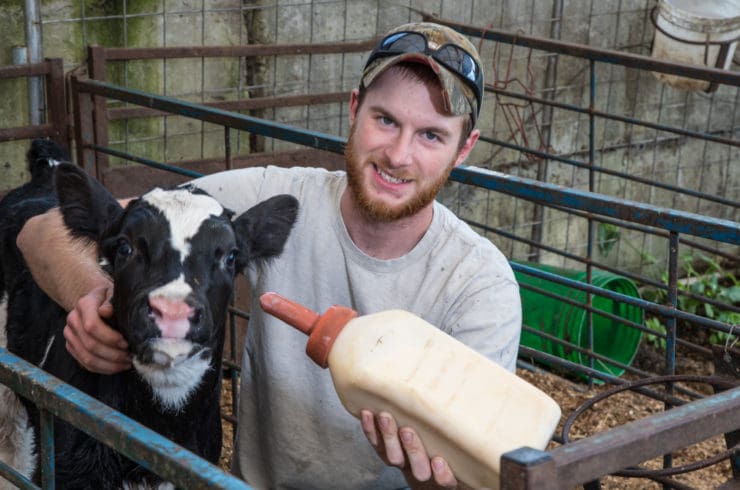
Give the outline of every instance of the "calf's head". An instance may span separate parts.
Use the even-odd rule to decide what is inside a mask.
[[[177,410],[197,386],[206,371],[214,368],[222,351],[227,306],[232,294],[234,275],[249,263],[268,259],[280,253],[297,216],[298,203],[292,196],[280,195],[262,202],[236,218],[209,195],[191,186],[167,190],[156,188],[122,208],[109,192],[77,167],[65,164],[56,169],[56,189],[64,222],[73,235],[92,239],[98,243],[101,263],[114,281],[114,326],[119,329],[129,344],[135,369],[150,385],[155,396],[165,408]]]

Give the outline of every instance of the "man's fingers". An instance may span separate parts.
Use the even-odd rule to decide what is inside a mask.
[[[394,418],[387,412],[380,412],[377,420],[380,432],[385,448],[385,452],[388,462],[392,465],[400,467],[404,467],[406,463],[406,459],[399,439],[397,426]]]
[[[368,410],[361,410],[361,423],[362,429],[366,437],[370,443],[373,447],[378,448],[379,434],[375,423],[375,419],[373,413]]]
[[[112,292],[110,288],[101,287],[93,290],[79,300],[76,308],[71,311],[67,318],[67,324],[74,330],[76,335],[83,341],[87,349],[93,349],[99,344],[126,350],[128,346],[120,333],[114,330],[104,322],[102,318],[112,318],[113,310],[110,301]]]
[[[97,355],[96,350],[87,349],[80,338],[76,336],[73,330],[67,326],[63,331],[66,342],[66,347],[68,351],[83,367],[92,372],[104,374],[112,374],[130,368],[131,364],[128,354],[124,351],[120,351],[116,349],[111,349],[103,345],[95,347],[101,356]]]
[[[97,312],[100,318],[110,319],[113,315],[113,307],[111,302],[112,296],[112,289],[105,287],[106,288],[101,287],[91,292],[89,296],[89,300],[97,305]]]
[[[101,318],[111,318],[113,315],[113,307],[110,301],[106,299],[98,308],[98,313]]]
[[[109,374],[129,368],[131,364],[126,343],[120,333],[109,327],[101,318],[98,311],[102,303],[107,302],[107,292],[103,289],[99,289],[80,299],[76,308],[69,312],[64,332],[67,349],[78,362],[89,371],[105,374]]]
[[[429,458],[425,448],[413,429],[406,427],[400,429],[399,436],[404,450],[408,458],[411,471],[415,479],[422,482],[429,480],[432,475]]]
[[[111,350],[114,348],[117,350],[123,350],[129,347],[119,331],[114,330],[106,324],[99,318],[89,318],[83,321],[82,326],[82,331],[79,336],[83,338],[85,346],[88,350],[97,350],[101,348]],[[98,351],[98,356],[109,357],[104,352]]]
[[[447,463],[443,458],[437,456],[431,459],[431,467],[435,482],[439,485],[448,488],[457,488],[458,483],[451,469]]]
[[[419,482],[429,482],[445,488],[457,488],[458,483],[450,467],[443,458],[436,456],[430,459],[423,442],[413,428],[407,427],[399,428],[394,418],[390,413],[382,411],[376,415],[369,410],[362,410],[360,414],[361,426],[366,437],[376,450],[378,454],[386,463],[403,469],[408,478],[412,477]],[[411,475],[407,475],[410,470]]]

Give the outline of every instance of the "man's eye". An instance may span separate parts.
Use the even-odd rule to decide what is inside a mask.
[[[439,136],[436,133],[428,131],[424,133],[424,138],[430,141],[437,141],[439,140]]]
[[[395,124],[393,123],[395,122],[391,119],[385,116],[381,116],[380,115],[379,120],[381,124],[387,126]]]

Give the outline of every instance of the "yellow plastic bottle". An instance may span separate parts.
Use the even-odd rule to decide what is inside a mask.
[[[557,425],[562,412],[556,402],[543,392],[415,315],[402,310],[391,310],[363,316],[348,307],[332,306],[322,316],[275,293],[264,293],[259,300],[264,310],[309,335],[306,352],[320,367],[329,368],[338,395],[345,408],[358,419],[363,408],[376,413],[384,409],[392,414],[400,426],[414,427],[431,456],[441,455],[448,463],[458,479],[473,488],[499,489],[500,455],[523,446],[544,450]]]

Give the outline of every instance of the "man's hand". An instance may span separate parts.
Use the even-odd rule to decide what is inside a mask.
[[[420,438],[412,428],[403,426],[399,429],[394,418],[390,413],[381,411],[377,416],[368,410],[361,410],[361,422],[362,428],[368,440],[385,463],[402,469],[410,486],[415,489],[426,488],[458,488],[458,483],[451,469],[443,458],[436,456],[430,459]]]
[[[128,345],[120,333],[114,330],[104,322],[103,318],[111,318],[113,313],[110,301],[112,294],[112,287],[98,287],[80,298],[75,307],[68,314],[64,334],[67,349],[74,358],[85,368],[90,371],[103,374],[112,374],[131,368],[131,361],[127,350]]]

